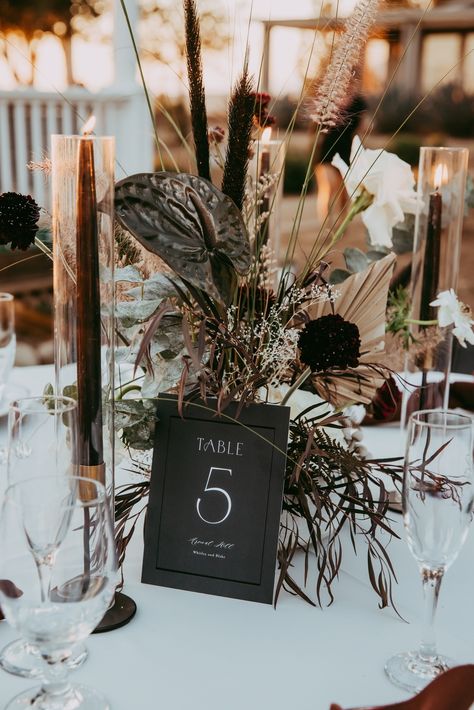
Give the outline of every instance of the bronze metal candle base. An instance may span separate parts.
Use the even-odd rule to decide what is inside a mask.
[[[137,607],[133,599],[121,592],[116,592],[113,605],[107,611],[102,620],[92,633],[101,633],[114,630],[126,625],[132,620],[136,612]]]
[[[93,466],[81,465],[77,465],[75,471],[75,475],[80,477],[87,478],[105,485],[105,463]],[[93,484],[89,484],[85,481],[79,481],[79,495],[82,501],[86,502],[93,500],[97,497],[97,489]]]

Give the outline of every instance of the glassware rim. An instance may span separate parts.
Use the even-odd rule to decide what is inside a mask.
[[[62,414],[77,410],[77,402],[73,398],[63,395],[38,395],[36,396],[28,396],[15,399],[10,402],[9,407],[9,411],[23,415],[39,413]],[[37,402],[42,404],[41,407],[24,410],[19,404],[27,402]],[[58,403],[63,402],[65,406],[61,407],[54,406],[54,409],[47,409],[45,405],[47,401]]]
[[[71,474],[72,475],[40,475],[34,476],[9,484],[5,491],[4,498],[4,504],[7,500],[15,505],[17,504],[12,494],[20,487],[32,482],[38,482],[44,480],[62,480],[76,481],[79,483],[83,482],[87,485],[92,483],[96,488],[97,495],[93,498],[88,498],[84,501],[79,494],[75,503],[71,504],[65,504],[63,508],[74,509],[77,507],[77,500],[80,500],[80,507],[96,506],[99,504],[107,504],[107,493],[105,485],[101,482],[95,479]],[[109,506],[105,505],[106,509]]]
[[[434,152],[438,151],[445,152],[460,153],[469,152],[469,149],[466,147],[456,146],[450,147],[452,146],[420,146],[420,151],[429,151]]]
[[[15,298],[14,294],[12,294],[8,292],[0,292],[0,302],[13,302]]]
[[[411,413],[409,417],[409,425],[413,423],[415,425],[421,427],[428,427],[434,429],[453,430],[474,429],[474,419],[470,414],[459,413],[449,409],[442,409],[430,408],[432,409],[417,410]],[[427,421],[423,421],[419,416],[435,414],[458,418],[459,423],[438,423]]]
[[[93,133],[84,135],[80,133],[70,134],[65,134],[53,133],[50,138],[55,140],[55,142],[61,139],[72,141],[86,138],[95,142],[115,142],[115,135],[97,135]]]

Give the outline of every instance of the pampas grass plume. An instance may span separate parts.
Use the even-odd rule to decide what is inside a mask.
[[[344,30],[337,41],[331,57],[329,65],[322,80],[317,87],[316,94],[309,104],[309,116],[324,133],[345,119],[343,110],[354,91],[354,76],[359,63],[371,29],[375,21],[380,0],[360,0],[346,22]]]

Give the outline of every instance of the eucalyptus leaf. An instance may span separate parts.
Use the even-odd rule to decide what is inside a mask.
[[[152,371],[147,371],[142,386],[142,394],[146,397],[153,397],[157,396],[159,392],[165,392],[177,386],[182,375],[183,365],[181,358],[166,360],[158,356],[154,361],[154,366]]]
[[[334,269],[331,273],[329,280],[331,284],[336,284],[343,283],[346,279],[352,275],[349,271],[342,269]]]
[[[393,251],[397,254],[401,254],[413,251],[415,216],[410,214],[407,214],[404,221],[395,226],[392,231],[392,235]]]
[[[368,258],[370,262],[377,261],[378,261],[384,258],[389,252],[389,250],[385,251],[371,250],[367,252],[367,258]]]
[[[117,219],[142,245],[165,261],[177,275],[194,286],[204,291],[221,302],[228,303],[235,274],[231,278],[231,287],[228,282],[231,269],[244,276],[248,272],[251,262],[250,244],[241,213],[232,200],[203,178],[181,173],[159,172],[133,175],[117,183],[115,205]]]
[[[115,360],[116,364],[131,363],[133,364],[135,362],[136,354],[131,346],[117,346],[115,349]]]
[[[393,250],[395,254],[402,254],[407,253],[413,251],[414,235],[415,234],[393,228],[392,234]]]
[[[147,301],[143,300],[137,301],[123,301],[116,304],[116,316],[126,328],[146,321],[154,314],[161,304],[162,300],[156,300]]]
[[[115,423],[116,429],[122,431],[122,437],[124,444],[136,450],[147,450],[153,448],[155,426],[158,419],[156,412],[156,403],[151,400],[139,398],[140,399],[126,399],[120,400],[115,403]]]
[[[349,247],[344,250],[344,256],[346,264],[348,271],[354,273],[363,271],[369,266],[369,261],[365,253],[357,248]]]
[[[139,271],[133,266],[129,265],[121,268],[116,268],[114,272],[114,281],[117,282],[143,283],[143,278]]]
[[[167,355],[166,360],[171,358],[170,352],[174,353],[174,357],[178,356],[183,351],[185,346],[181,323],[175,325],[167,323],[164,318],[164,323],[159,327],[154,335],[150,348],[152,358],[157,354],[161,355],[163,351],[167,351]]]
[[[70,385],[66,385],[63,389],[63,393],[62,391],[63,396],[73,398],[71,399],[77,400],[78,398],[78,393],[77,386],[76,384],[72,384]]]
[[[127,295],[137,299],[151,300],[156,299],[162,299],[177,295],[173,285],[164,274],[159,273],[154,275],[149,279],[144,281],[142,286],[135,287],[127,291]]]

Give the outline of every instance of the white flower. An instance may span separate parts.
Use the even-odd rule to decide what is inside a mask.
[[[337,153],[334,157],[332,163],[340,172],[344,180],[348,192],[354,200],[363,188],[374,196],[373,202],[362,214],[363,221],[368,230],[371,244],[392,248],[392,230],[395,225],[403,221],[406,213],[416,214],[418,201],[414,186],[415,182],[410,165],[397,156],[382,149],[372,150],[363,147],[359,137],[355,135],[351,149],[350,168]]]
[[[454,324],[453,333],[462,347],[466,347],[466,341],[474,345],[474,333],[472,327],[474,324],[471,309],[459,300],[454,290],[450,289],[439,293],[436,300],[429,304],[433,307],[438,307],[438,323],[440,327],[444,327]]]

